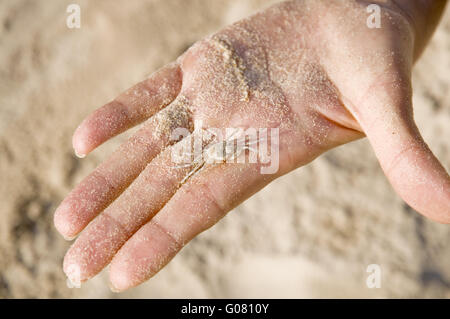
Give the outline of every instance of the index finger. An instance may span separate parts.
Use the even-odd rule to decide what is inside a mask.
[[[137,84],[121,94],[116,98],[102,107],[96,110],[83,121],[76,130],[73,137],[73,145],[75,152],[79,157],[83,157],[104,142],[113,137],[142,122],[153,115],[173,101],[177,96],[181,88],[182,78],[182,74],[179,64],[175,62],[164,67],[154,73],[147,79]]]

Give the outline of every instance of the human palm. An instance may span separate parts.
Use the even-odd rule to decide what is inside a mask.
[[[163,68],[90,115],[75,132],[73,143],[76,153],[86,155],[103,142],[137,124],[145,121],[141,129],[74,189],[55,212],[55,226],[67,238],[74,237],[84,229],[64,258],[64,270],[73,283],[78,284],[92,277],[111,262],[110,279],[114,290],[124,290],[143,282],[160,270],[192,238],[213,225],[229,211],[276,178],[311,161],[327,150],[367,135],[384,171],[395,189],[403,199],[424,215],[442,222],[450,222],[450,178],[423,141],[413,121],[411,98],[411,69],[417,53],[414,30],[409,21],[397,7],[384,6],[381,29],[371,29],[366,26],[366,4],[362,1],[293,1],[279,4],[230,26],[195,44],[173,63]],[[269,174],[261,173],[266,164],[259,162],[224,163],[224,157],[214,163],[195,161],[184,166],[173,162],[173,150],[190,139],[174,140],[172,133],[176,128],[183,128],[194,136],[211,128],[278,129],[279,135],[275,144],[279,155],[278,168]],[[252,152],[250,145],[242,154],[235,149],[234,156],[245,156]]]

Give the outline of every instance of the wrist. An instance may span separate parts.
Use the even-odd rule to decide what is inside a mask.
[[[447,0],[392,0],[393,5],[396,6],[410,23],[415,33],[415,58],[417,59],[423,51],[436,28],[442,15],[447,2]]]

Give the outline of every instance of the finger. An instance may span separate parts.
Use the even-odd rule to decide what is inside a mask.
[[[58,231],[67,238],[71,238],[77,235],[89,222],[109,205],[144,169],[149,162],[167,146],[175,142],[171,136],[172,127],[182,127],[192,131],[191,113],[187,110],[183,98],[179,98],[169,106],[150,119],[138,132],[119,148],[113,155],[80,183],[63,201],[55,212],[54,222]]]
[[[432,219],[444,223],[450,223],[450,178],[445,169],[431,151],[422,138],[413,120],[410,80],[394,75],[389,78],[386,76],[378,82],[383,84],[375,86],[367,95],[362,107],[356,116],[367,136],[386,175],[396,191],[408,204],[419,212]]]
[[[230,210],[274,179],[277,175],[261,175],[257,164],[225,164],[203,171],[195,176],[178,191],[155,217],[136,232],[122,247],[112,260],[110,270],[110,280],[114,291],[121,291],[137,285],[147,280],[162,268],[179,252],[182,247],[196,235],[212,226]]]
[[[127,239],[153,216],[173,195],[177,190],[181,182],[191,168],[172,164],[171,157],[173,147],[168,147],[147,165],[145,169],[117,200],[104,210],[102,214],[91,223],[79,237],[66,254],[64,261],[64,270],[69,279],[76,285],[99,273],[110,261],[114,255]],[[189,139],[184,139],[176,145],[188,143]]]
[[[73,145],[75,152],[79,157],[83,157],[104,142],[111,138],[140,123],[159,111],[174,100],[180,91],[182,80],[182,76],[180,68],[177,63],[172,63],[161,69],[156,72],[147,79],[130,88],[111,102],[96,110],[84,120],[76,130],[73,137]]]

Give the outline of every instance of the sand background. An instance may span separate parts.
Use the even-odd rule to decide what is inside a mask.
[[[307,166],[279,179],[232,212],[214,227],[194,240],[163,270],[149,282],[122,294],[113,294],[109,290],[105,271],[78,289],[67,289],[61,266],[63,257],[70,243],[63,240],[52,226],[53,213],[58,204],[71,189],[128,136],[123,135],[107,143],[82,160],[75,157],[71,147],[71,134],[86,115],[153,71],[174,59],[196,40],[275,1],[255,0],[157,0],[76,1],[81,7],[81,29],[66,28],[66,7],[74,1],[48,0],[44,1],[4,0],[0,2],[0,297],[28,297],[39,298],[62,297],[143,297],[147,298],[188,297],[450,297],[450,227],[425,220],[405,204],[393,191],[383,174],[366,140],[362,140],[331,151]],[[446,168],[450,169],[450,12],[449,7],[441,24],[430,45],[414,70],[415,110],[417,122],[427,142]],[[374,262],[382,268],[382,288],[368,290],[366,267]]]

